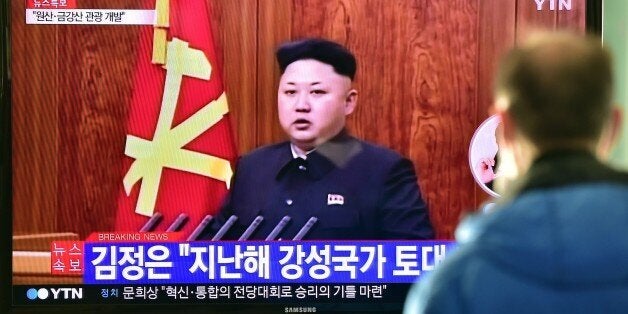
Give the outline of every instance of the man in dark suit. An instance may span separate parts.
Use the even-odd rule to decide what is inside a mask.
[[[434,235],[429,219],[426,205],[421,196],[412,162],[393,151],[359,140],[351,136],[345,128],[346,116],[352,113],[356,105],[357,91],[351,86],[357,68],[355,58],[347,49],[336,43],[320,39],[307,39],[282,45],[275,53],[282,73],[278,91],[278,104],[279,120],[290,141],[260,148],[239,159],[229,196],[206,237],[211,237],[233,214],[238,218],[222,239],[237,239],[258,215],[264,219],[249,239],[265,239],[285,215],[291,218],[277,238],[292,239],[312,217],[317,219],[304,238],[309,239],[430,239]]]

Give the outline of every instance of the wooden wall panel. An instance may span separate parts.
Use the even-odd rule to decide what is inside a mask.
[[[493,95],[494,77],[501,55],[515,45],[515,41],[516,27],[515,23],[516,15],[516,0],[484,0],[479,2],[479,6],[478,53],[478,88],[477,103],[475,121],[479,124],[490,116],[493,103]],[[480,206],[482,202],[489,200],[490,196],[475,183],[475,206]]]
[[[14,234],[55,231],[57,218],[60,210],[57,206],[57,191],[58,131],[57,108],[59,104],[58,86],[63,77],[57,75],[57,64],[51,61],[59,57],[56,47],[58,27],[54,26],[35,27],[24,25],[25,16],[24,1],[12,3],[11,27],[12,61],[11,67],[12,75],[12,122],[13,128],[12,137],[13,212]]]
[[[225,88],[228,97],[232,127],[239,153],[246,153],[258,146],[257,136],[258,96],[257,90],[258,86],[257,51],[258,6],[256,1],[252,0],[238,1],[208,0],[210,10],[218,63],[223,65],[222,72]]]
[[[64,25],[59,27],[60,36],[57,45],[60,57],[57,61],[60,81],[58,115],[59,127],[59,154],[64,157],[59,160],[57,168],[62,175],[57,177],[58,185],[58,209],[65,209],[59,213],[59,231],[69,231],[77,233],[83,238],[96,230],[111,230],[115,220],[118,195],[123,176],[121,158],[124,154],[124,150],[127,131],[126,124],[128,106],[131,102],[134,72],[140,27],[136,26],[86,26]],[[107,1],[110,8],[137,8],[137,5],[124,0]],[[80,1],[80,7],[87,8],[99,7],[101,2],[97,0]]]
[[[111,230],[115,216],[116,201],[122,177],[120,158],[123,154],[126,131],[126,109],[130,100],[137,42],[138,26],[126,26],[24,25],[24,7],[16,4],[13,8],[13,91],[14,203],[14,234],[57,232],[74,232],[83,237],[96,230]],[[107,1],[108,8],[137,8],[137,3],[121,0]],[[80,8],[102,7],[102,1],[80,1]]]
[[[556,11],[549,10],[549,1],[546,0],[542,10],[538,11],[535,1],[517,0],[516,33],[516,41],[521,42],[532,32],[545,29],[554,29],[556,25]]]
[[[258,44],[257,57],[257,93],[258,97],[256,122],[255,126],[258,132],[256,142],[258,146],[265,145],[285,139],[284,133],[279,123],[277,112],[277,93],[279,74],[279,69],[275,60],[275,51],[278,44],[286,41],[291,38],[291,22],[294,21],[293,10],[293,4],[291,0],[258,0],[259,9],[258,14],[259,16],[257,46]]]
[[[439,237],[449,237],[455,227],[461,209],[474,205],[474,184],[467,163],[468,144],[476,124],[477,61],[477,3],[468,1],[334,1],[313,0],[300,2],[295,9],[293,28],[295,37],[317,35],[338,41],[349,47],[356,55],[359,63],[356,84],[359,94],[357,110],[349,120],[349,128],[357,136],[394,149],[413,160],[419,174],[420,187],[431,210],[431,216]]]
[[[586,0],[571,0],[571,10],[567,11],[567,10],[558,11],[556,24],[557,28],[565,29],[569,29],[578,32],[584,33],[586,29]]]

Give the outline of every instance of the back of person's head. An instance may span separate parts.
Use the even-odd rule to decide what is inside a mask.
[[[522,45],[512,50],[503,58],[496,78],[496,92],[498,97],[505,97],[509,103],[508,110],[520,132],[532,142],[540,147],[550,148],[563,143],[578,141],[594,142],[598,139],[611,111],[612,83],[611,57],[609,52],[603,48],[600,39],[559,32],[555,33],[540,33],[533,36]]]
[[[353,54],[343,46],[335,42],[323,39],[315,38],[306,39],[284,43],[276,50],[276,57],[282,74],[291,63],[301,60],[311,59],[319,61],[323,63],[331,65],[336,73],[348,77],[353,81],[356,71],[356,60]]]

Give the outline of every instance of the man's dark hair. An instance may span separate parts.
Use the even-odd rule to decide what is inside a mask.
[[[598,38],[585,37],[564,33],[538,35],[519,48],[514,49],[503,58],[497,75],[496,88],[497,96],[504,94],[510,101],[509,112],[522,133],[536,144],[550,147],[564,142],[586,140],[597,140],[611,111],[612,87],[613,83],[611,65],[611,58],[609,52],[603,48]]]
[[[284,43],[276,50],[276,56],[282,75],[290,64],[296,61],[307,59],[313,59],[332,66],[335,72],[341,75],[346,76],[353,80],[355,76],[356,68],[356,60],[353,54],[343,46],[335,42],[323,39],[315,38],[306,39]]]

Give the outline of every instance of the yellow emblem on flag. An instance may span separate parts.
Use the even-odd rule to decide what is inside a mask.
[[[153,63],[162,64],[165,59],[166,78],[160,112],[155,132],[152,140],[147,140],[128,134],[124,154],[135,159],[123,180],[125,192],[129,195],[134,185],[141,180],[141,185],[135,212],[150,217],[154,211],[162,173],[164,167],[193,173],[213,178],[225,182],[228,188],[233,173],[229,160],[181,148],[220,121],[228,111],[227,99],[224,91],[219,98],[207,104],[186,120],[172,129],[172,124],[183,76],[188,76],[209,81],[211,74],[211,64],[202,51],[189,47],[188,43],[177,38],[167,43],[167,51],[162,51],[166,31],[157,27],[168,27],[167,12],[167,1],[159,0],[157,4],[158,21],[156,25],[153,45]]]

